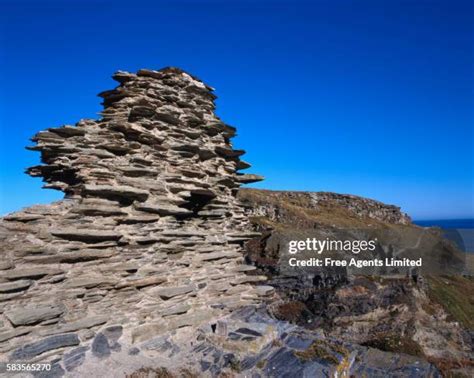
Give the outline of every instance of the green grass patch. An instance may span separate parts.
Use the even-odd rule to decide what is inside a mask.
[[[459,322],[462,326],[470,330],[474,330],[474,277],[452,276],[430,276],[428,279],[428,295],[431,300],[440,304],[450,316],[452,320]]]

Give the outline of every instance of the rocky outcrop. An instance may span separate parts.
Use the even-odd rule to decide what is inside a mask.
[[[399,207],[392,205],[388,205],[378,201],[353,195],[340,194],[327,192],[270,191],[266,190],[244,189],[239,192],[239,197],[243,202],[248,204],[248,216],[253,217],[264,217],[272,221],[280,223],[290,223],[295,220],[301,223],[303,220],[301,216],[301,209],[304,208],[314,223],[310,224],[309,218],[307,224],[301,224],[306,227],[318,224],[331,222],[341,224],[345,219],[348,226],[360,224],[366,225],[372,222],[405,225],[411,224],[411,220],[408,215],[400,211]]]
[[[407,224],[411,223],[410,217],[405,213],[401,212],[399,207],[392,205],[388,205],[378,201],[353,195],[341,194],[326,192],[313,192],[309,194],[315,206],[322,205],[326,203],[333,203],[351,211],[361,218],[366,218],[373,219],[388,223],[399,224]]]
[[[62,190],[66,199],[49,205],[31,207],[7,216],[0,221],[0,243],[2,250],[2,264],[0,274],[1,360],[41,360],[63,355],[68,362],[71,358],[71,348],[81,345],[87,346],[96,329],[119,324],[130,344],[188,325],[196,326],[243,305],[255,303],[269,294],[252,284],[266,277],[247,277],[243,264],[242,244],[257,234],[251,232],[243,209],[235,196],[240,184],[261,180],[261,176],[239,173],[238,169],[250,167],[239,158],[245,151],[233,149],[230,141],[236,130],[214,115],[214,91],[198,79],[176,68],[167,68],[159,71],[141,70],[136,73],[117,72],[113,77],[121,84],[116,88],[99,94],[104,100],[104,109],[100,120],[82,120],[75,125],[49,129],[36,134],[32,140],[37,143],[29,149],[40,152],[43,164],[28,169],[29,175],[42,177],[45,187]]]

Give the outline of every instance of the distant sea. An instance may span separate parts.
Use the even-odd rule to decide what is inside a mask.
[[[474,229],[474,219],[448,219],[446,220],[428,220],[412,221],[417,225],[424,227],[432,227],[436,226],[445,229]]]
[[[438,227],[443,229],[445,237],[453,241],[464,251],[474,253],[474,219],[451,219],[447,220],[431,220],[413,221],[414,224],[424,227]]]

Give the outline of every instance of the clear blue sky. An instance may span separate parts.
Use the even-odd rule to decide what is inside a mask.
[[[249,151],[245,157],[253,166],[250,171],[265,175],[267,180],[254,186],[271,189],[316,191],[322,190],[356,194],[399,205],[416,219],[474,217],[473,190],[473,98],[473,10],[472,1],[293,1],[194,1],[144,2],[139,0],[119,1],[0,1],[0,214],[61,198],[61,192],[40,189],[41,182],[24,174],[24,169],[39,162],[39,154],[24,150],[34,132],[47,128],[75,122],[82,118],[96,118],[101,106],[97,93],[116,86],[110,77],[114,71],[179,66],[217,88],[218,114],[227,122],[239,128],[234,144]]]

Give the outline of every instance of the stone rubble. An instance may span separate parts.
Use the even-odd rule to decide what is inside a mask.
[[[66,369],[72,377],[82,377],[94,369],[95,374],[104,377],[115,377],[115,373],[107,370],[108,364],[113,363],[114,369],[125,373],[126,377],[134,377],[133,372],[142,372],[141,377],[171,376],[176,377],[190,376],[201,377],[350,377],[430,377],[437,378],[441,376],[433,365],[417,357],[386,352],[330,338],[320,333],[273,319],[261,306],[248,306],[239,309],[213,323],[170,335],[160,336],[138,343],[132,348],[110,348],[106,346],[118,342],[109,337],[99,333],[93,343],[101,345],[101,352],[96,354],[100,365],[89,357],[95,351],[80,350],[69,352],[77,358],[73,359],[67,355],[64,359],[64,371],[59,363],[53,366],[53,370],[59,371],[60,376]],[[133,367],[138,359],[140,368]],[[168,373],[160,375],[159,371]]]

